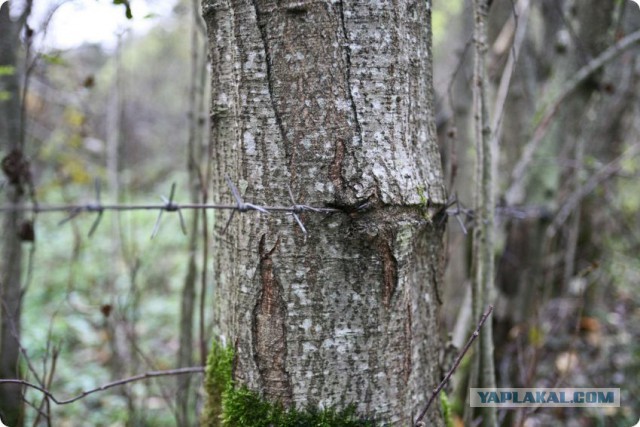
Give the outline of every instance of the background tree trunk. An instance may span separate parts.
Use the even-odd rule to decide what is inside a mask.
[[[602,243],[590,230],[603,230],[603,219],[598,206],[591,206],[588,196],[585,204],[576,206],[560,229],[551,230],[550,221],[555,220],[565,201],[583,185],[585,177],[595,172],[585,169],[585,157],[606,164],[619,155],[625,138],[633,139],[633,135],[624,129],[626,114],[637,97],[634,93],[636,76],[633,72],[637,56],[637,49],[625,53],[589,78],[562,104],[524,177],[521,194],[516,198],[505,197],[506,206],[526,204],[542,207],[540,214],[525,220],[511,219],[506,223],[505,248],[498,265],[498,283],[508,302],[506,312],[497,311],[497,316],[510,319],[505,329],[532,317],[539,304],[526,304],[541,297],[540,303],[550,296],[566,293],[571,282],[579,272],[601,257]],[[531,125],[526,125],[548,99],[533,95],[548,86],[550,93],[558,92],[575,73],[620,38],[634,30],[626,23],[633,14],[624,12],[630,5],[598,4],[594,1],[568,2],[546,1],[534,6],[544,19],[536,22],[526,41],[507,104],[503,137],[503,166],[515,164],[523,153],[524,145],[531,137]],[[501,3],[503,16],[513,9],[508,3]]]
[[[273,205],[290,204],[289,185],[299,204],[338,207],[339,212],[325,215],[314,213],[300,215],[309,233],[306,237],[293,220],[284,215],[237,214],[215,252],[215,318],[219,332],[235,350],[233,378],[268,399],[288,405],[355,406],[360,415],[384,420],[396,425],[409,425],[440,378],[438,355],[440,348],[436,316],[440,300],[439,284],[442,274],[442,233],[445,222],[435,214],[446,202],[433,119],[431,64],[430,1],[373,4],[369,2],[277,2],[259,1],[204,2],[203,9],[209,32],[213,70],[212,91],[212,135],[214,146],[214,186],[221,202],[232,202],[224,177],[229,174],[248,202]],[[430,425],[440,425],[438,410],[431,410]],[[218,232],[225,226],[226,215],[217,220]]]
[[[2,151],[2,167],[5,183],[2,192],[3,204],[20,204],[27,189],[28,165],[23,154],[21,143],[21,106],[17,59],[17,52],[19,45],[19,33],[22,27],[22,22],[11,20],[8,1],[0,6],[0,66],[3,70],[0,74],[0,145]],[[19,349],[21,301],[22,296],[21,281],[22,248],[19,233],[23,220],[23,213],[11,212],[2,215],[0,261],[0,378],[20,378]],[[22,387],[18,385],[0,385],[0,418],[10,426],[22,426],[23,420]]]
[[[542,113],[584,66],[637,30],[638,9],[631,2],[607,3],[544,0],[540,2],[521,1],[496,1],[492,3],[488,29],[489,50],[488,67],[491,91],[497,92],[517,35],[522,29],[526,31],[507,97],[500,148],[498,213],[496,225],[497,247],[496,281],[499,292],[496,306],[494,331],[499,365],[498,385],[526,387],[544,381],[555,382],[553,360],[564,351],[573,351],[575,341],[555,339],[575,336],[579,324],[585,316],[597,316],[618,291],[614,284],[620,264],[613,248],[623,239],[627,219],[617,200],[620,182],[624,182],[624,172],[617,178],[624,162],[630,163],[637,150],[637,130],[638,80],[638,47],[627,49],[608,61],[566,97],[548,122],[541,121]],[[467,268],[459,246],[451,257],[450,274],[461,270],[447,289],[444,312],[449,316],[456,311],[445,308],[458,306],[461,278]],[[594,386],[594,376],[596,363],[584,356],[586,350],[580,349],[578,365],[589,367],[573,377],[563,377],[566,383]],[[462,172],[451,191],[464,195],[464,190],[472,187],[471,182],[463,173],[471,168],[470,155],[460,148],[457,169]],[[540,122],[546,131],[517,181],[514,166],[524,158]],[[567,210],[568,203],[593,179],[608,169],[611,173]],[[472,119],[456,108],[455,115],[459,128],[471,128]],[[514,424],[525,419],[510,411],[504,422]],[[448,82],[456,67],[454,63],[440,72]],[[470,96],[458,89],[454,101],[465,102]],[[456,81],[465,83],[464,73],[460,71]],[[523,5],[531,6],[528,15],[521,12]],[[460,23],[469,19],[461,13],[457,18]],[[445,46],[440,52],[451,52]],[[594,269],[597,273],[585,278]]]

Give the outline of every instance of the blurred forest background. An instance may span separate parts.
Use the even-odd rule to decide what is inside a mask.
[[[490,8],[488,73],[493,105],[500,105],[502,75],[514,72],[504,106],[503,130],[499,146],[496,268],[495,355],[498,386],[519,387],[620,387],[623,406],[610,409],[565,408],[498,413],[504,425],[631,426],[640,415],[640,202],[638,153],[640,149],[640,49],[636,40],[616,52],[566,96],[561,96],[574,76],[640,28],[640,10],[633,2],[613,0],[495,0]],[[207,202],[208,166],[208,99],[205,34],[197,2],[178,0],[168,17],[136,15],[136,1],[131,2],[132,21],[149,20],[155,25],[142,35],[122,29],[115,45],[84,44],[68,49],[42,48],[48,21],[28,18],[16,41],[18,68],[0,67],[0,75],[19,76],[23,116],[23,150],[30,163],[32,189],[25,197],[44,205],[95,201],[95,181],[99,182],[102,203],[160,203],[176,182],[176,202]],[[60,225],[68,214],[23,215],[21,358],[27,380],[37,382],[36,374],[60,400],[109,382],[148,371],[204,365],[209,339],[210,252],[217,247],[210,223],[227,214],[185,212],[187,235],[183,235],[177,215],[164,214],[156,237],[149,239],[159,213],[151,212],[106,213],[91,237],[86,236],[97,216],[85,212]],[[450,338],[450,348],[463,346],[474,323],[470,314],[470,231],[473,225],[474,155],[471,129],[472,17],[470,1],[433,1],[436,119],[451,201],[448,236],[448,260],[441,315],[442,336]],[[49,425],[142,426],[195,425],[203,399],[200,375],[148,379],[94,394],[66,406],[43,401],[42,393],[27,389],[26,425]],[[448,392],[458,426],[464,410],[466,364],[462,363]],[[5,103],[14,95],[0,86],[0,102]],[[113,7],[127,13],[129,2],[115,1]],[[16,17],[26,3],[16,3]],[[515,69],[508,60],[517,53]]]

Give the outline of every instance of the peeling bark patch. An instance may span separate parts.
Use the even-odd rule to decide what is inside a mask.
[[[333,160],[330,166],[329,177],[334,185],[337,192],[343,187],[344,181],[342,174],[342,168],[345,155],[345,145],[343,139],[337,139],[335,146],[335,152]]]
[[[269,400],[278,401],[287,406],[291,404],[292,394],[290,379],[286,367],[287,348],[286,343],[286,307],[281,286],[275,274],[272,256],[279,246],[280,240],[278,239],[273,248],[267,251],[265,247],[265,235],[262,235],[259,245],[260,262],[259,267],[261,290],[253,312],[252,326],[254,357],[263,387],[264,396]]]
[[[407,311],[405,319],[404,330],[404,344],[403,375],[405,383],[408,383],[411,372],[412,366],[412,360],[411,356],[412,346],[412,324],[411,307],[411,303],[408,303],[406,309]]]
[[[385,308],[389,308],[391,299],[396,287],[398,278],[397,267],[397,261],[393,253],[391,246],[387,240],[379,236],[378,241],[378,247],[382,265],[383,284],[382,291],[382,298]]]

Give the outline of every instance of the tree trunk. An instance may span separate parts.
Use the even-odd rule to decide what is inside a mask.
[[[234,350],[233,380],[268,399],[289,406],[343,407],[353,404],[359,416],[395,425],[410,425],[440,378],[437,314],[443,255],[442,236],[444,221],[436,214],[446,202],[433,119],[431,63],[430,1],[400,2],[393,4],[362,2],[277,2],[257,1],[204,1],[203,10],[208,27],[212,65],[212,135],[214,147],[214,184],[220,202],[233,202],[224,177],[228,175],[238,186],[246,201],[264,205],[290,205],[289,186],[298,203],[339,209],[331,214],[308,212],[301,215],[308,235],[288,215],[248,213],[236,215],[215,250],[215,319],[218,332]],[[442,425],[437,409],[430,411],[429,425]],[[221,233],[228,215],[219,216],[216,227]]]
[[[26,190],[28,166],[21,149],[20,138],[20,87],[18,78],[17,53],[21,24],[11,19],[9,12],[9,3],[4,3],[0,8],[0,88],[0,149],[2,149],[2,168],[6,187],[2,191],[2,204],[20,204]],[[22,225],[22,214],[18,212],[11,212],[2,214],[0,261],[0,378],[19,378],[19,347],[21,304],[21,271],[22,255],[21,240],[18,232]],[[22,426],[23,420],[22,386],[5,384],[0,387],[0,418],[10,426]]]

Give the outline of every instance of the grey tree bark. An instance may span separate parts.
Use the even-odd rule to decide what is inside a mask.
[[[214,185],[220,202],[233,202],[224,178],[228,174],[249,202],[273,205],[291,204],[286,188],[290,187],[299,204],[336,207],[340,212],[325,215],[311,212],[301,215],[308,237],[289,216],[245,214],[236,217],[214,251],[216,331],[235,349],[233,380],[261,393],[264,398],[291,406],[355,406],[360,415],[395,425],[409,425],[440,378],[437,319],[442,271],[444,221],[437,215],[446,201],[433,118],[431,62],[430,1],[374,2],[362,1],[338,2],[205,1],[202,8],[208,28],[212,63],[212,135],[214,147]],[[431,411],[429,425],[442,425],[438,411]],[[218,232],[225,226],[226,217],[217,220]]]
[[[476,173],[475,207],[477,223],[473,231],[473,262],[474,278],[472,292],[472,311],[474,320],[480,318],[485,306],[494,304],[494,253],[495,249],[494,224],[495,195],[494,160],[495,151],[492,145],[492,136],[499,130],[491,128],[488,110],[488,96],[486,70],[486,59],[488,47],[486,26],[489,4],[488,0],[473,0],[474,16],[474,72],[473,89],[474,139],[476,155],[475,173]],[[472,386],[492,388],[496,388],[492,319],[488,318],[486,327],[481,330],[478,352],[474,354],[474,365],[471,382]],[[482,408],[483,426],[497,427],[497,410],[493,408]],[[469,424],[473,418],[469,417]]]

